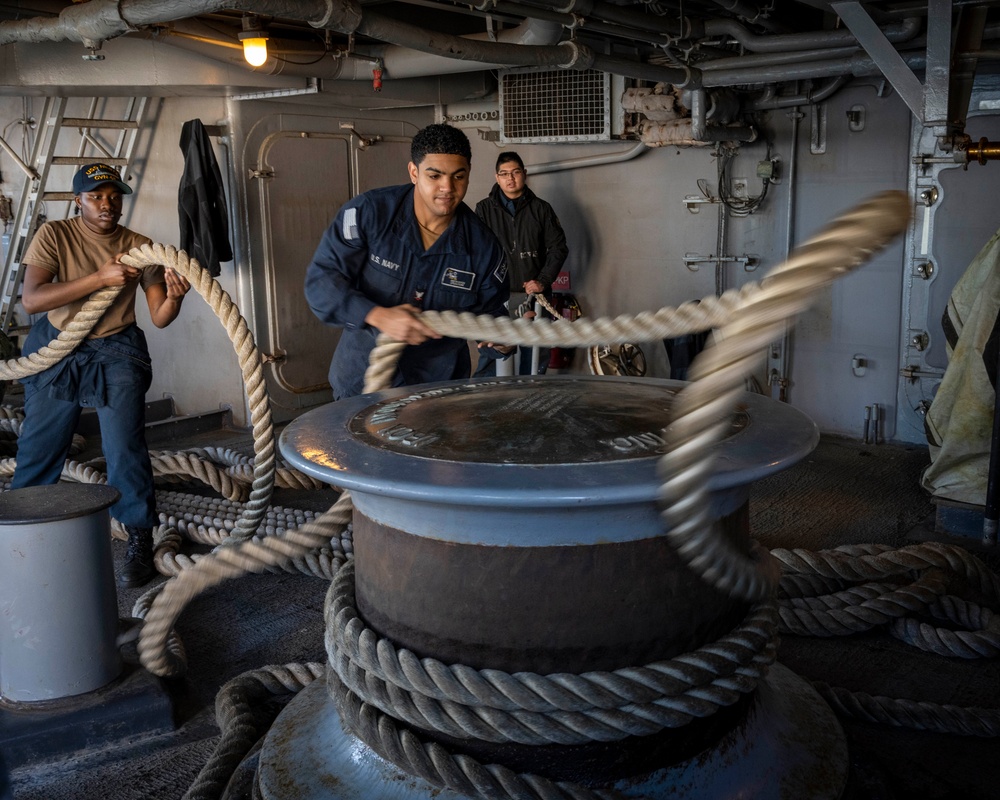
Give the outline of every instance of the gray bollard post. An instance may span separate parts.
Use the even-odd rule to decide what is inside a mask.
[[[90,692],[108,684],[121,674],[122,664],[116,644],[118,616],[108,509],[121,496],[117,490],[105,485],[60,483],[55,485],[23,488],[0,493],[0,700],[17,703],[51,700]]]

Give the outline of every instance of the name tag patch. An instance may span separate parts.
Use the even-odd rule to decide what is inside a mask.
[[[400,272],[401,265],[388,259],[376,254],[370,253],[369,257],[371,262],[391,272]]]
[[[450,288],[455,288],[467,291],[471,291],[475,284],[475,273],[468,271],[459,270],[452,268],[447,268],[444,272],[441,281],[441,285]]]
[[[506,281],[507,273],[507,265],[505,260],[501,259],[493,273],[498,282],[502,284]]]

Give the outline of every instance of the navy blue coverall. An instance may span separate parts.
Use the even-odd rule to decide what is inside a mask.
[[[504,255],[497,239],[466,205],[460,204],[449,227],[431,247],[425,250],[414,211],[412,184],[369,190],[345,204],[327,229],[308,268],[305,281],[305,295],[311,309],[321,321],[344,329],[331,363],[329,379],[336,400],[361,394],[370,354],[379,332],[363,320],[375,306],[392,307],[408,303],[424,310],[449,310],[504,317],[509,293]],[[393,386],[467,378],[472,368],[466,341],[447,337],[404,349]]]

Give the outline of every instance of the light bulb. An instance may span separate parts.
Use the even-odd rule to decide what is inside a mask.
[[[268,58],[267,49],[266,38],[260,37],[242,39],[245,60],[252,66],[258,67],[264,64]]]

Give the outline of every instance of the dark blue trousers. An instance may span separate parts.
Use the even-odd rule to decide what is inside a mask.
[[[110,508],[110,514],[125,526],[152,527],[158,524],[152,469],[144,434],[145,420],[145,396],[151,383],[152,371],[144,334],[134,324],[124,331],[102,339],[85,340],[75,352],[44,372],[22,380],[25,393],[25,419],[18,442],[15,472],[11,488],[56,484],[59,480],[83,406],[94,406],[99,420],[103,453],[107,463],[108,483],[121,493],[121,499]],[[56,337],[58,331],[44,317],[33,325],[22,352],[27,356]]]

